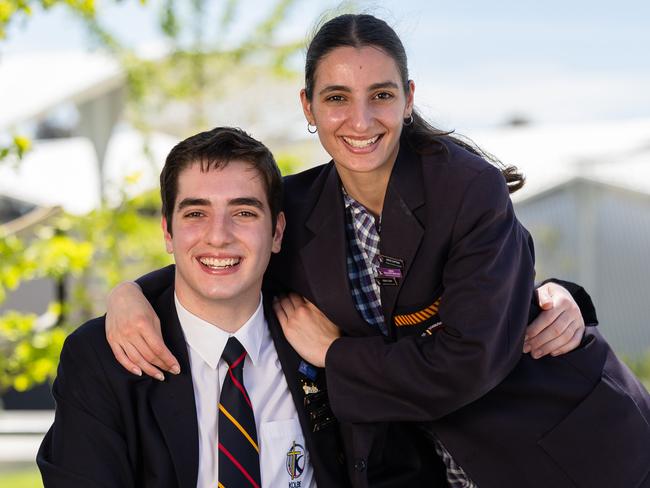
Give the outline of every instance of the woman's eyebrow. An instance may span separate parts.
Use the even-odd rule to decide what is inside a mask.
[[[398,84],[392,81],[385,81],[383,82],[373,83],[368,87],[368,91],[373,91],[379,89],[385,89],[389,88],[393,89],[397,89],[399,88]],[[318,94],[321,95],[331,92],[336,91],[347,92],[351,92],[350,88],[344,85],[328,85],[322,89]]]
[[[336,91],[351,92],[350,88],[344,85],[328,85],[319,92],[319,96],[329,92]]]
[[[384,89],[388,88],[397,89],[399,88],[397,84],[395,82],[391,81],[384,81],[386,82],[375,83],[371,85],[368,89],[368,91],[371,91],[379,89]]]

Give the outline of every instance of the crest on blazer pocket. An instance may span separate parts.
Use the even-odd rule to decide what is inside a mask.
[[[441,299],[439,295],[435,300],[424,305],[408,307],[398,308],[393,317],[393,323],[396,328],[397,336],[416,335],[426,336],[431,335],[443,325],[438,314]]]

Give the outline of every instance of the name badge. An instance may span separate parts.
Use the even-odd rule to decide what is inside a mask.
[[[379,286],[396,286],[399,284],[399,280],[396,278],[378,276],[374,278],[376,282]]]
[[[398,268],[391,268],[379,267],[377,269],[379,277],[388,278],[394,278],[398,279],[402,278],[402,270]]]
[[[400,258],[392,257],[380,254],[378,259],[381,267],[388,268],[396,268],[403,269],[405,264],[404,260]]]

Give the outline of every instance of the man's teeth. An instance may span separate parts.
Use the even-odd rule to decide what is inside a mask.
[[[379,136],[379,135],[376,136],[370,139],[362,140],[352,139],[345,137],[343,137],[344,141],[348,144],[356,148],[364,148],[369,146],[373,144],[378,140]]]
[[[237,258],[228,258],[222,259],[205,257],[200,259],[201,263],[209,267],[216,268],[224,268],[233,266],[239,263],[240,260]]]

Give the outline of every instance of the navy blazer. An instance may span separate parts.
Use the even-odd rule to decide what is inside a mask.
[[[173,288],[167,288],[154,303],[154,308],[160,319],[164,340],[179,362],[182,372],[178,375],[167,375],[164,383],[146,376],[138,377],[125,370],[117,363],[105,338],[104,317],[92,320],[80,327],[66,339],[53,389],[56,405],[55,422],[45,437],[38,453],[37,461],[46,488],[145,488],[195,488],[197,484],[199,447],[196,408],[187,348],[178,319],[173,298]],[[298,413],[318,486],[334,488],[347,485],[340,439],[335,423],[324,423],[322,417],[329,408],[321,402],[319,415],[312,415],[305,408],[306,391],[302,387],[304,378],[299,372],[300,359],[287,342],[273,313],[265,301],[265,312],[273,340]],[[309,384],[325,390],[323,374],[319,372],[315,382]]]
[[[382,213],[380,253],[404,262],[400,284],[381,286],[382,305],[389,332],[386,338],[365,323],[352,302],[346,266],[345,217],[339,178],[332,162],[285,179],[287,224],[282,253],[272,260],[268,274],[277,286],[296,291],[317,305],[346,335],[333,343],[325,359],[330,404],[339,421],[352,429],[346,434],[350,475],[355,486],[376,485],[377,473],[391,461],[375,453],[392,445],[386,429],[394,422],[411,422],[438,437],[479,487],[623,487],[650,486],[650,399],[647,392],[613,353],[598,331],[590,327],[580,348],[563,356],[538,360],[521,354],[526,326],[533,316],[534,258],[532,238],[515,217],[505,182],[499,170],[479,157],[448,141],[424,156],[415,153],[403,142],[389,182]],[[596,320],[589,297],[577,286],[572,287],[588,323]]]

